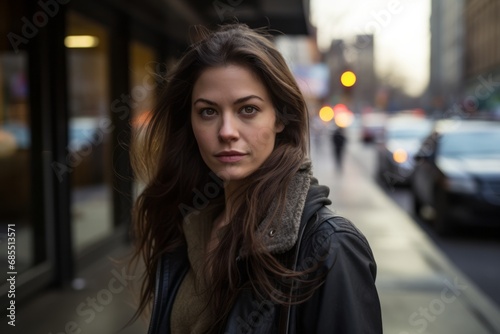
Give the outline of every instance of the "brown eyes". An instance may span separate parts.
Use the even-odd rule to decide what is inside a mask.
[[[253,106],[246,106],[242,108],[240,112],[245,115],[252,115],[258,112],[257,108],[256,108]]]
[[[211,117],[215,115],[216,115],[216,111],[213,109],[203,109],[201,110],[200,110],[199,114],[203,117]]]
[[[253,117],[259,111],[257,107],[249,105],[241,108],[238,112],[238,113],[244,117]],[[217,116],[219,112],[215,110],[210,108],[206,108],[199,110],[200,117],[207,119],[211,119]]]

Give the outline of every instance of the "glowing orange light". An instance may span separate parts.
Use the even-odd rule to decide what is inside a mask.
[[[356,75],[351,71],[344,71],[346,72],[342,73],[340,80],[343,86],[347,87],[351,87],[355,84],[356,80]]]
[[[334,117],[334,111],[331,107],[327,106],[325,106],[321,108],[319,112],[319,116],[322,121],[327,122],[331,121]]]
[[[346,109],[345,111],[338,113],[337,114],[335,118],[335,123],[338,127],[345,128],[349,126],[353,123],[353,116],[352,112]]]
[[[403,149],[396,149],[393,153],[393,160],[398,163],[404,163],[408,158],[407,152]]]
[[[333,108],[335,113],[344,111],[348,111],[348,109],[346,105],[341,103],[336,105]]]

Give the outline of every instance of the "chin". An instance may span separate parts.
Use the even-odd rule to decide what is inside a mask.
[[[222,168],[212,169],[218,177],[220,177],[226,185],[230,182],[238,182],[243,180],[251,174],[254,170],[246,170],[236,166],[225,166]]]

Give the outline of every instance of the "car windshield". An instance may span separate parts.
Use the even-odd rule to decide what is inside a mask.
[[[415,128],[401,128],[391,129],[387,131],[387,138],[393,140],[419,139],[423,139],[426,135],[428,135],[431,129],[430,126],[429,127]]]
[[[456,133],[448,133],[442,136],[439,147],[439,154],[449,156],[464,155],[479,155],[488,154],[486,155],[496,154],[500,155],[500,131],[490,131],[486,132],[478,132]]]
[[[371,113],[367,114],[363,114],[361,119],[363,125],[372,126],[383,126],[384,123],[387,117],[385,114],[381,113]]]

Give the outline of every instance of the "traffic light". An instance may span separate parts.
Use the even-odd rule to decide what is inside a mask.
[[[347,70],[341,73],[340,80],[342,86],[343,92],[343,93],[346,98],[350,98],[352,89],[353,88],[355,84],[357,79],[356,75],[353,71],[349,70]]]
[[[344,71],[341,75],[340,80],[342,85],[347,88],[353,87],[356,82],[356,78],[357,80],[355,73],[351,71]]]

